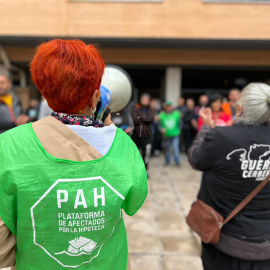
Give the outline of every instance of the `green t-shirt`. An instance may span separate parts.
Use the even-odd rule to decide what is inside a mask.
[[[125,226],[122,216],[122,208],[129,215],[135,214],[145,200],[147,193],[147,178],[145,168],[140,155],[135,145],[123,131],[117,129],[114,141],[109,152],[102,158],[90,161],[79,162],[55,158],[45,151],[35,134],[30,123],[13,129],[0,135],[0,216],[15,236],[17,240],[16,261],[17,270],[54,270],[58,269],[125,270],[127,266],[128,249]]]
[[[166,130],[165,135],[165,137],[174,137],[180,135],[181,131],[180,130],[180,125],[181,113],[178,111],[173,111],[173,112],[169,114],[165,112],[161,112],[160,115],[160,123],[162,128]]]

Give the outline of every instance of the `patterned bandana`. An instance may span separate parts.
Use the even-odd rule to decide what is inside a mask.
[[[51,113],[51,115],[56,119],[63,123],[63,124],[72,125],[91,126],[98,128],[100,128],[104,127],[104,123],[101,121],[97,120],[93,120],[91,117],[87,116],[77,116],[69,115],[65,113],[55,112]]]

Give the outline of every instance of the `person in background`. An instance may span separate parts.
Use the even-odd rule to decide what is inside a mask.
[[[195,103],[193,99],[190,98],[186,100],[187,110],[183,117],[182,118],[183,122],[183,126],[182,131],[185,147],[185,150],[187,154],[187,152],[191,145],[196,135],[197,131],[197,116],[196,118],[194,107],[195,107]]]
[[[193,168],[204,172],[203,179],[198,198],[208,205],[212,207],[225,218],[249,194],[269,175],[270,115],[270,86],[260,83],[252,83],[243,90],[237,106],[237,116],[233,127],[215,127],[210,108],[203,108],[200,112],[204,125],[189,151],[189,161]],[[204,270],[270,270],[270,184],[268,183],[241,211],[222,228],[220,241],[216,244],[202,244],[202,259]]]
[[[178,106],[174,109],[177,110],[181,113],[180,128],[180,130],[182,130],[184,122],[183,124],[183,117],[187,111],[186,101],[185,98],[181,97],[178,100]],[[180,136],[180,142],[179,147],[182,152],[186,151],[184,149],[184,140],[183,133],[181,133]]]
[[[38,115],[39,111],[40,103],[38,99],[31,99],[30,101],[30,105],[26,113],[29,117],[31,122],[32,121],[33,122],[38,120]]]
[[[151,154],[152,142],[152,124],[154,123],[154,119],[155,113],[150,107],[150,95],[148,94],[143,94],[140,99],[140,104],[136,105],[132,113],[132,117],[134,124],[134,128],[133,133],[131,137],[133,141],[136,145],[138,149],[142,151],[142,157],[144,161],[146,170],[148,169],[148,165],[150,158]]]
[[[206,107],[209,101],[209,100],[208,96],[203,94],[203,96],[202,94],[199,98],[199,106],[198,104],[195,108],[195,113],[198,118],[198,114],[200,110],[202,107]]]
[[[159,155],[160,152],[162,147],[161,148],[162,138],[160,130],[159,117],[160,116],[158,116],[160,112],[160,104],[159,104],[157,99],[152,99],[150,102],[150,107],[154,112],[155,116],[155,120],[152,126],[153,141],[152,145],[152,149],[151,154],[156,156]]]
[[[176,110],[178,110],[182,115],[186,113],[185,112],[187,111],[186,103],[185,105],[186,101],[185,103],[185,98],[181,97],[178,99],[178,107],[177,105]]]
[[[210,96],[208,105],[206,106],[211,109],[212,113],[212,118],[216,126],[229,126],[231,125],[230,116],[223,112],[222,107],[222,97],[220,94],[216,93],[215,93]],[[203,119],[200,117],[199,116],[198,123],[198,130],[199,132],[203,124]]]
[[[167,101],[165,111],[160,113],[159,118],[160,119],[161,131],[163,134],[165,139],[166,155],[166,165],[169,165],[171,157],[170,156],[170,151],[171,147],[173,148],[174,158],[176,166],[180,166],[180,153],[179,149],[180,137],[181,129],[180,131],[181,113],[173,108],[173,104],[171,101]]]
[[[165,111],[166,107],[166,100],[164,100],[161,102],[161,106],[160,111],[161,112]]]
[[[45,118],[47,116],[51,115],[51,114],[53,111],[49,106],[46,99],[42,96],[42,101],[41,99],[40,106],[38,116],[38,118],[39,120]]]
[[[131,115],[132,111],[133,107],[134,109],[135,102],[133,101],[131,101],[125,109],[120,112],[114,113],[111,114],[111,118],[114,124],[119,128],[123,130],[126,134],[131,135],[132,132],[134,127]]]
[[[6,75],[4,74],[0,74],[0,134],[10,129],[15,127],[26,123],[29,122],[30,118],[26,115],[22,113],[22,108],[19,100],[17,96],[13,93],[11,93],[11,89],[12,85],[10,78]]]
[[[225,103],[223,103],[222,108],[225,113],[233,120],[235,119],[236,115],[236,109],[237,103],[240,98],[240,94],[241,94],[240,90],[236,88],[229,90],[229,96],[228,94],[229,101]]]

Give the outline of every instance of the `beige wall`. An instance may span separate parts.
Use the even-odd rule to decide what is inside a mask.
[[[98,2],[94,3],[70,2],[66,0],[0,0],[0,35],[22,35],[55,36],[114,37],[181,38],[233,38],[270,39],[270,5],[257,4],[211,4],[202,3],[202,0],[165,0],[160,3],[110,3]]]
[[[136,64],[141,65],[145,64],[152,65],[201,65],[224,66],[270,66],[270,51],[240,51],[218,50],[192,50],[170,49],[130,49],[108,48],[101,48],[100,51],[104,59],[107,64]],[[6,47],[5,49],[9,58],[13,62],[20,62],[29,63],[33,57],[34,53],[34,48],[28,47]]]

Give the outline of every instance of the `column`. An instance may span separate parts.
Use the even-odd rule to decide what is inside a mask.
[[[179,96],[180,98],[181,93],[182,75],[182,71],[180,67],[168,67],[166,68],[165,87],[165,99],[168,101],[172,101],[176,107],[178,100]]]

